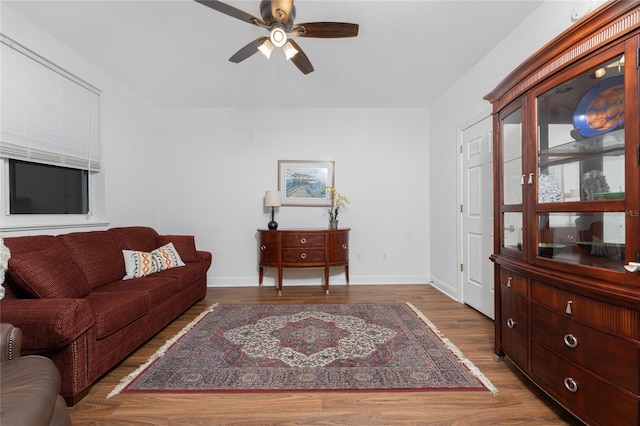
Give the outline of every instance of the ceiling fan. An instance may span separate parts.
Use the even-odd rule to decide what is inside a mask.
[[[287,36],[322,38],[337,38],[354,37],[358,35],[359,24],[336,22],[314,22],[298,24],[294,24],[296,9],[294,5],[294,0],[261,0],[260,5],[261,19],[239,9],[217,0],[194,0],[197,2],[217,11],[256,26],[267,29],[270,33],[269,37],[260,37],[246,45],[229,58],[230,62],[239,63],[259,51],[269,58],[274,47],[281,47],[287,59],[292,61],[301,72],[307,74],[315,70],[306,55],[295,41]]]

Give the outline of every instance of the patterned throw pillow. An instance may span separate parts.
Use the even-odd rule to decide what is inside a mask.
[[[129,250],[122,250],[125,264],[126,274],[123,278],[124,280],[143,277],[152,274],[165,270],[185,265],[172,243],[171,242],[150,252],[146,252]]]

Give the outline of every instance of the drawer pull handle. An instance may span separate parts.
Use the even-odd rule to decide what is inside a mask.
[[[510,288],[512,285],[512,277],[508,277],[507,283],[507,287]]]
[[[301,259],[305,259],[307,258],[307,254],[305,253],[303,253],[300,255]]]
[[[516,322],[511,318],[509,318],[506,323],[508,328],[512,329],[516,326]]]
[[[566,308],[565,313],[571,315],[572,313],[572,302],[570,299],[568,302],[567,300],[567,304]]]
[[[342,249],[345,250],[347,249],[347,244],[342,244]]]
[[[267,249],[267,246],[265,245],[261,245],[260,249],[263,251]]]
[[[307,241],[306,238],[301,238],[300,243],[302,244],[306,244]]]
[[[578,391],[578,384],[573,378],[569,377],[568,377],[564,379],[564,384],[567,389],[571,392],[574,393]]]
[[[574,335],[570,334],[566,334],[563,339],[565,344],[570,348],[576,348],[578,345],[578,340]]]

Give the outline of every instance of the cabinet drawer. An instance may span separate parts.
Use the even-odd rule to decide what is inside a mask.
[[[637,424],[640,404],[638,398],[613,386],[606,382],[601,380],[584,370],[564,360],[556,354],[535,342],[532,342],[531,372],[551,391],[551,395],[561,403],[581,417],[586,416],[585,420],[592,419],[591,423],[614,425],[626,425]]]
[[[324,247],[324,240],[325,236],[321,233],[307,233],[302,232],[298,233],[284,233],[282,236],[282,248],[293,248],[316,247]]]
[[[290,264],[301,265],[317,263],[324,265],[325,259],[325,253],[324,248],[312,248],[308,249],[283,249],[282,254],[282,264]]]
[[[334,263],[348,263],[349,256],[348,233],[346,232],[342,232],[329,235],[329,262],[333,264]]]
[[[525,370],[527,367],[528,339],[528,332],[527,328],[528,320],[528,308],[527,299],[502,285],[501,293],[502,325],[501,323],[502,345],[504,350],[515,363]]]
[[[275,232],[261,232],[260,235],[259,255],[261,264],[278,264],[278,234]]]
[[[541,306],[533,303],[531,309],[531,333],[532,337],[566,358],[587,368],[605,379],[610,380],[635,393],[640,391],[639,380],[640,350],[637,346],[587,326],[579,324],[569,318],[556,314]]]
[[[593,299],[556,288],[533,280],[531,286],[531,294],[532,300],[536,301],[563,315],[569,315],[574,318],[633,339],[640,340],[640,312]]]
[[[527,278],[520,275],[514,273],[508,270],[501,268],[500,271],[500,284],[510,289],[527,297],[528,291]]]

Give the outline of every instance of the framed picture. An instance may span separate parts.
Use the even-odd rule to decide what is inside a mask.
[[[331,193],[325,187],[334,187],[334,161],[300,161],[280,160],[278,163],[279,174],[278,175],[278,188],[281,193],[281,205],[300,206],[330,206],[332,201],[330,197]]]

